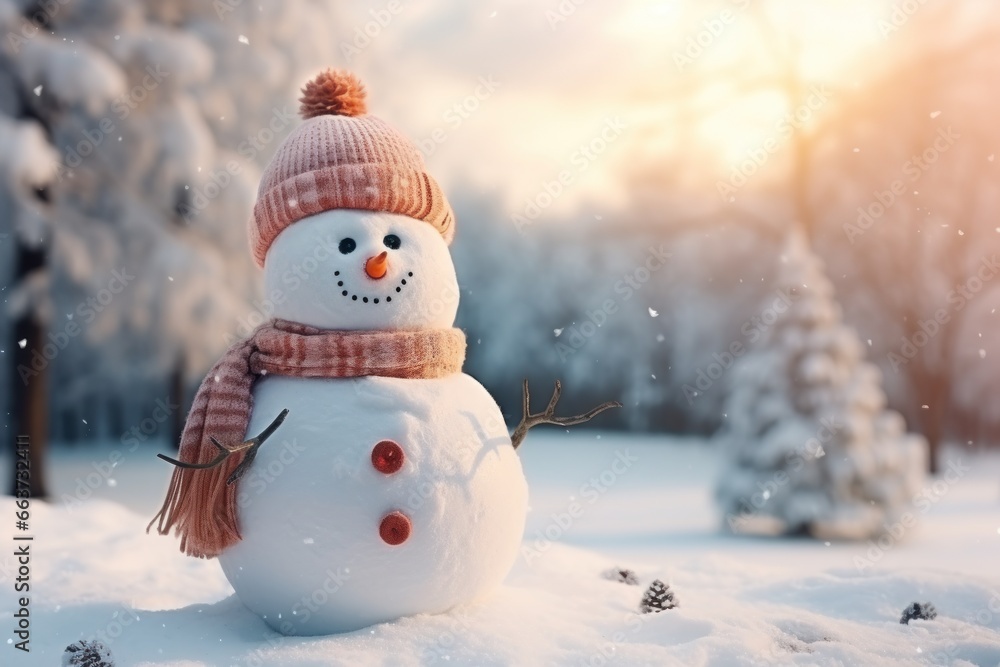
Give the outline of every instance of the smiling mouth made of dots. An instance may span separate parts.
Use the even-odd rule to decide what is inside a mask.
[[[380,301],[380,297],[374,297],[370,298],[365,296],[360,299],[363,303],[367,303],[371,302],[377,305]],[[350,294],[348,290],[342,290],[342,296],[347,297],[349,295],[352,301],[358,301],[360,297],[356,294]],[[395,287],[395,292],[397,293],[401,292],[402,287],[407,284],[406,278],[402,278],[398,286]],[[344,284],[343,280],[338,280],[338,287],[343,288]],[[383,298],[387,302],[391,302],[393,297],[387,296]],[[407,277],[413,277],[413,272],[408,272]],[[340,271],[335,271],[335,276],[340,276]]]

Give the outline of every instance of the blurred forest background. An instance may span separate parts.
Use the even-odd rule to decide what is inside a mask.
[[[322,66],[349,67],[368,84],[369,108],[414,139],[457,210],[458,234],[453,250],[463,292],[458,322],[471,342],[466,370],[485,384],[516,424],[523,376],[544,394],[555,377],[564,380],[566,411],[619,397],[627,408],[599,420],[602,428],[709,435],[724,422],[734,351],[750,347],[771,324],[769,306],[782,296],[774,279],[790,229],[802,232],[823,262],[845,316],[882,374],[890,405],[931,442],[993,446],[1000,421],[1000,350],[996,328],[1000,291],[993,259],[1000,248],[1000,14],[989,0],[899,0],[895,2],[758,0],[589,2],[512,0],[504,3],[278,0],[0,0],[0,370],[1,438],[29,432],[37,443],[175,439],[197,383],[225,348],[269,316],[269,304],[247,250],[246,227],[261,167],[297,119],[298,88]]]

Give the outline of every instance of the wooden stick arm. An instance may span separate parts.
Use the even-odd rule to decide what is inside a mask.
[[[289,411],[288,409],[283,409],[275,419],[258,435],[238,445],[228,447],[219,442],[216,438],[210,436],[210,440],[220,453],[209,463],[186,463],[159,453],[157,457],[180,468],[197,469],[206,469],[218,466],[231,455],[245,450],[249,450],[239,465],[233,472],[227,480],[227,485],[233,484],[243,476],[252,463],[260,446],[272,435],[283,422]]]
[[[602,412],[612,408],[621,408],[622,404],[616,400],[603,403],[583,414],[569,417],[556,417],[554,412],[562,391],[561,381],[556,380],[553,394],[546,408],[542,413],[532,414],[530,410],[530,396],[527,378],[523,383],[523,394],[522,399],[523,417],[511,437],[513,447],[516,450],[524,440],[530,428],[543,424],[549,424],[567,426],[583,423],[590,420]]]

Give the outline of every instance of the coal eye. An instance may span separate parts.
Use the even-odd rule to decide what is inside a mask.
[[[386,247],[393,250],[398,249],[401,245],[401,241],[399,237],[393,234],[391,234],[384,237],[383,242]]]
[[[345,238],[339,242],[339,251],[343,254],[348,254],[352,252],[356,249],[356,242],[351,238]]]

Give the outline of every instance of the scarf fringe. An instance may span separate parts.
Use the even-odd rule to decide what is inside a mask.
[[[147,527],[147,534],[155,523],[159,535],[168,535],[173,528],[180,537],[180,550],[187,555],[202,558],[212,558],[242,539],[239,530],[235,499],[236,484],[227,485],[226,481],[238,465],[237,456],[231,456],[217,466],[209,469],[194,469],[176,468],[173,473],[164,503]],[[201,446],[197,462],[210,462],[213,457],[207,448]],[[185,462],[196,457],[182,454],[180,459]]]

